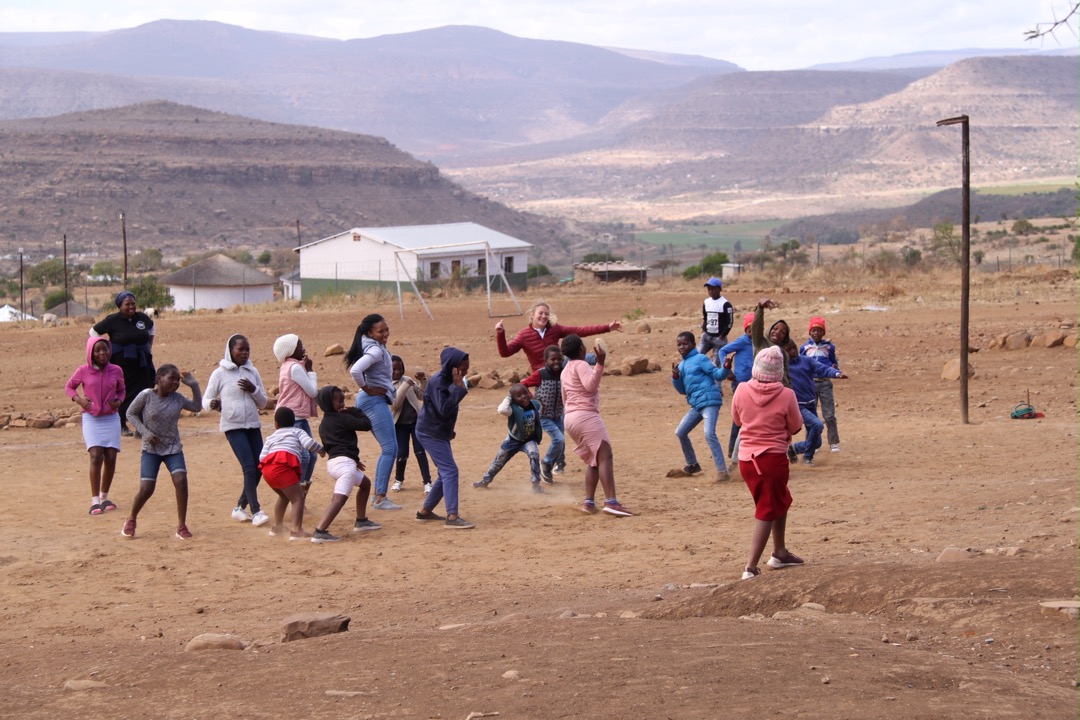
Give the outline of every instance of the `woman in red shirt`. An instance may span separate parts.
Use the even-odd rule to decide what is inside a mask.
[[[510,357],[520,350],[524,350],[532,371],[535,375],[544,365],[544,351],[549,346],[558,346],[562,338],[572,335],[584,337],[613,331],[622,331],[622,322],[617,320],[605,325],[575,326],[562,326],[553,320],[550,307],[546,302],[540,301],[533,305],[527,313],[530,319],[530,324],[517,333],[512,340],[507,341],[504,326],[501,320],[495,325],[497,346],[501,357]]]

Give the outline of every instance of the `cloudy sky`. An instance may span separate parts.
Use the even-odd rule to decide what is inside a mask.
[[[214,20],[258,30],[272,30],[343,39],[364,38],[448,25],[480,25],[528,38],[575,41],[588,44],[703,55],[733,62],[749,70],[793,69],[816,64],[931,50],[1075,47],[1078,43],[1075,18],[1071,28],[1060,29],[1055,38],[1027,43],[1024,32],[1068,13],[1071,0],[905,0],[896,3],[867,0],[579,0],[381,0],[197,0],[146,2],[142,0],[6,0],[0,4],[0,32],[63,31],[101,31],[131,27],[157,19]]]

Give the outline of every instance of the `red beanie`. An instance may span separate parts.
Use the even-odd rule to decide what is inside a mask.
[[[826,329],[824,318],[819,317],[812,317],[809,324],[809,330],[811,330],[815,327],[820,327],[824,333]]]
[[[755,313],[751,312],[744,315],[743,322],[743,329],[744,331],[751,326],[753,322],[755,317]]]

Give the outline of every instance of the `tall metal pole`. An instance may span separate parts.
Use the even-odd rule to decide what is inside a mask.
[[[966,114],[956,117],[938,121],[937,126],[960,124],[962,132],[962,233],[961,266],[962,274],[961,283],[960,332],[960,390],[961,420],[964,425],[969,423],[968,407],[968,375],[970,268],[970,153],[969,118]]]
[[[64,282],[64,295],[65,299],[64,304],[64,316],[68,318],[69,298],[68,262],[67,251],[66,232],[63,236],[63,260]]]
[[[128,256],[127,247],[126,226],[125,213],[121,212],[119,217],[121,222],[123,258],[123,285],[126,290],[128,283]]]
[[[298,218],[296,221],[297,243],[297,248],[301,247],[301,235],[300,222]]]
[[[25,321],[26,316],[25,309],[25,291],[24,268],[24,252],[23,248],[19,248],[20,287],[20,322]]]

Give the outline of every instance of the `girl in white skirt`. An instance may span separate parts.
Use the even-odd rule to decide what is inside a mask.
[[[82,408],[82,429],[90,459],[89,475],[92,494],[89,514],[98,515],[117,509],[115,504],[107,498],[115,471],[116,457],[120,447],[121,425],[118,410],[124,400],[126,392],[122,369],[117,365],[110,363],[111,343],[102,337],[89,337],[86,344],[86,364],[77,368],[65,386],[66,394]]]

